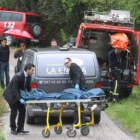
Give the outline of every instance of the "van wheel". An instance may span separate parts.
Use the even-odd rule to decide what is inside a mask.
[[[94,122],[95,124],[99,124],[101,117],[101,111],[98,107],[96,110],[95,108],[94,115]]]
[[[27,111],[26,116],[26,123],[29,124],[34,124],[35,120],[35,117],[33,117],[29,116],[29,113]]]
[[[8,35],[3,36],[7,39],[7,44],[8,46],[12,46],[14,43],[14,38],[13,37],[9,35]]]

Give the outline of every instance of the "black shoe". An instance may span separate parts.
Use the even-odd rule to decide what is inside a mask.
[[[21,133],[25,134],[29,133],[29,131],[21,130],[17,130],[17,133]]]
[[[17,135],[17,131],[15,130],[11,130],[11,134],[16,135]]]

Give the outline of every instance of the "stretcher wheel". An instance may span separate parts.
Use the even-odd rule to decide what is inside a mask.
[[[42,130],[42,135],[46,138],[48,138],[50,135],[50,130],[47,130],[45,134],[45,129]]]
[[[56,134],[61,134],[62,132],[62,127],[59,127],[57,130],[57,126],[53,128],[55,129],[54,130]]]
[[[75,137],[76,135],[76,130],[70,129],[67,131],[67,136],[70,137]]]
[[[83,126],[81,129],[81,133],[83,136],[87,136],[88,135],[90,131],[88,126]]]

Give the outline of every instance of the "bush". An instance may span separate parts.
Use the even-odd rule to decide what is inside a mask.
[[[3,89],[0,88],[0,140],[5,140],[4,134],[2,132],[2,122],[1,118],[6,111],[6,101],[5,103],[2,93],[3,95]]]

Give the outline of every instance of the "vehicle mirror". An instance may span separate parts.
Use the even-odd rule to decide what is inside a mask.
[[[17,73],[19,72],[19,66],[15,66],[14,70],[16,74]]]

